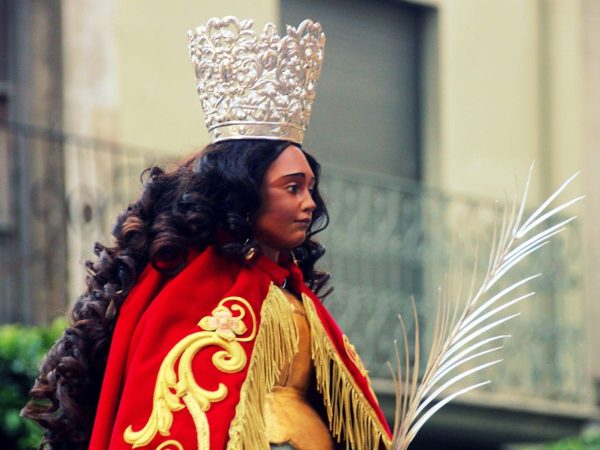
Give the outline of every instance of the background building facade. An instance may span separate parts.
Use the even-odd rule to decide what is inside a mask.
[[[532,159],[536,161],[531,200],[536,205],[573,172],[584,169],[571,191],[588,195],[576,211],[582,220],[535,261],[548,275],[535,289],[540,293],[512,328],[502,368],[488,374],[495,380],[493,387],[465,398],[436,416],[415,448],[498,449],[515,442],[550,439],[577,432],[582,425],[599,417],[596,386],[600,377],[600,358],[593,344],[599,341],[600,281],[595,272],[600,256],[600,196],[594,170],[599,167],[600,65],[600,4],[593,0],[269,0],[177,1],[177,6],[154,0],[0,1],[0,278],[0,320],[41,324],[64,312],[83,284],[82,262],[91,255],[93,240],[106,240],[116,213],[136,195],[140,170],[150,164],[176,162],[208,142],[188,56],[186,31],[215,16],[253,17],[258,28],[268,22],[297,24],[302,17],[322,21],[328,39],[322,77],[305,146],[324,163],[324,189],[332,214],[332,225],[322,238],[330,250],[324,265],[333,272],[336,291],[329,304],[364,358],[386,410],[392,415],[392,388],[384,363],[392,355],[392,340],[400,336],[395,314],[406,313],[411,294],[417,298],[426,326],[434,290],[456,252],[458,237],[467,244],[462,264],[473,264],[473,243],[492,232],[495,199],[505,199],[503,190],[525,180]]]

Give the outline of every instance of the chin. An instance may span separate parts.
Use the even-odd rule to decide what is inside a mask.
[[[306,237],[302,237],[301,239],[295,240],[291,240],[280,246],[280,250],[278,251],[290,251],[297,247],[301,245],[306,241]]]
[[[306,240],[306,236],[304,235],[296,241],[294,243],[290,248],[291,249],[295,248],[303,244]]]

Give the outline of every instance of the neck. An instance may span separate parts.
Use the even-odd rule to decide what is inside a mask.
[[[276,263],[278,263],[280,252],[280,251],[261,243],[260,244],[261,252],[262,252],[264,256],[265,256]]]

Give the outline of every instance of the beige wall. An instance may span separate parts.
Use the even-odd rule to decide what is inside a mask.
[[[240,18],[253,18],[256,26],[261,28],[269,21],[277,23],[279,15],[277,0],[236,0],[218,1],[181,0],[176,3],[160,1],[131,0],[120,2],[115,19],[118,46],[119,120],[118,136],[120,141],[172,151],[176,154],[184,154],[206,144],[208,138],[205,130],[200,102],[196,93],[193,69],[187,50],[187,31],[206,22],[209,18],[235,15]]]
[[[534,182],[533,200],[547,193],[569,174],[581,167],[582,128],[580,26],[580,1],[488,0],[438,0],[420,2],[439,8],[439,95],[440,147],[436,161],[428,170],[427,180],[454,192],[463,192],[497,198],[503,198],[503,189],[512,187],[515,174],[522,183],[532,160],[536,160],[537,166]]]
[[[536,86],[538,77],[536,12],[534,2],[510,1],[451,0],[443,3],[440,26],[441,80],[440,109],[442,130],[441,137],[441,185],[451,191],[470,192],[497,195],[507,175],[518,172],[519,178],[523,179],[531,160],[537,157],[539,142],[538,94]]]
[[[553,165],[549,169],[549,180],[555,185],[583,167],[584,108],[583,101],[584,78],[583,31],[583,10],[581,1],[544,0],[545,9],[542,13],[546,31],[541,34],[547,39],[547,55],[542,65],[546,78],[543,94],[547,97],[548,117],[544,132],[548,135],[546,153]],[[581,191],[582,183],[576,187]]]
[[[427,108],[432,116],[424,118],[426,137],[438,136],[437,141],[425,138],[427,167],[426,181],[450,191],[503,200],[505,189],[512,193],[514,175],[523,184],[531,161],[536,160],[533,189],[530,203],[535,204],[551,193],[569,176],[579,170],[584,170],[562,199],[586,193],[588,198],[570,210],[581,216],[577,224],[584,230],[583,260],[576,258],[577,270],[584,273],[585,299],[580,291],[570,298],[557,299],[555,307],[566,326],[582,326],[587,319],[588,344],[587,355],[592,374],[600,381],[600,358],[597,353],[600,285],[597,274],[600,251],[600,205],[596,172],[600,167],[598,130],[599,86],[598,76],[600,13],[599,2],[591,0],[410,0],[437,10],[437,79],[428,74],[425,81],[438,97],[437,108]],[[439,134],[429,128],[431,123],[439,123]]]
[[[114,20],[116,4],[116,0],[109,0],[98,2],[91,0],[63,0],[63,29],[64,129],[80,135],[98,137],[114,140],[116,138],[117,114],[119,108],[117,45]]]
[[[585,84],[584,96],[585,102],[585,110],[584,122],[585,126],[583,176],[587,197],[585,201],[585,213],[583,223],[584,237],[586,244],[584,248],[585,260],[586,294],[588,317],[588,340],[591,371],[600,388],[600,352],[598,352],[598,342],[600,342],[600,329],[598,325],[600,317],[600,281],[599,272],[600,250],[600,183],[597,173],[600,168],[600,3],[596,0],[585,0],[583,13],[584,23],[584,43],[583,47],[585,56],[584,76]]]
[[[240,0],[209,1],[205,0],[180,0],[176,3],[153,0],[131,0],[120,2],[113,0],[65,0],[63,18],[65,25],[65,129],[80,134],[104,138],[123,143],[169,151],[177,155],[184,154],[207,142],[199,100],[195,92],[193,69],[187,53],[187,30],[205,22],[211,17],[235,15],[241,18],[252,17],[260,28],[268,21],[278,22],[278,0],[256,0],[251,2]]]

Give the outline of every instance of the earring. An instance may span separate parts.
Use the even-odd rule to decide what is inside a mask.
[[[252,246],[245,251],[244,256],[243,255],[244,260],[248,262],[252,260],[255,256],[256,254],[256,248]],[[250,240],[250,238],[249,238],[244,242],[243,247],[245,247],[249,244]]]

